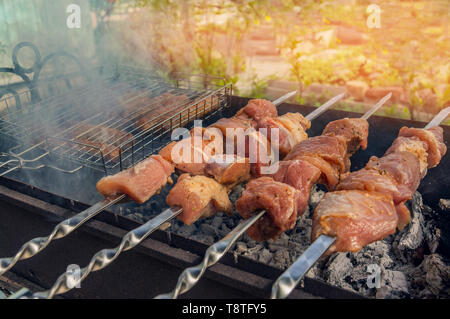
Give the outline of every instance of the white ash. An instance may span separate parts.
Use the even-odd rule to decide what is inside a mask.
[[[450,212],[450,199],[440,199],[439,203],[439,207],[444,211],[446,211]]]
[[[322,280],[339,287],[353,291],[367,297],[376,298],[450,298],[449,282],[450,272],[449,268],[450,262],[447,258],[437,253],[441,238],[441,232],[436,222],[436,212],[423,204],[421,195],[417,192],[408,204],[412,214],[412,221],[405,229],[380,241],[370,244],[357,253],[336,253],[317,262],[307,274],[308,277]],[[314,187],[311,192],[308,210],[298,219],[295,228],[280,235],[279,239],[258,243],[245,234],[239,240],[230,251],[235,257],[237,263],[237,256],[245,256],[259,262],[284,270],[298,258],[310,244],[312,217],[314,209],[324,194],[320,188]],[[236,211],[232,217],[221,212],[210,218],[199,220],[193,225],[187,226],[174,219],[169,231],[209,245],[223,238],[242,220]],[[129,215],[143,223],[167,207],[163,205],[167,191],[163,190],[160,197],[135,209],[135,214]],[[368,265],[377,265],[380,271],[380,288],[368,288]],[[246,186],[236,186],[229,195],[234,203]],[[159,205],[159,210],[150,210]]]

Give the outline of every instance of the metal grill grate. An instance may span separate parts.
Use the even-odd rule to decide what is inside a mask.
[[[77,75],[77,79],[66,76],[55,80],[38,83],[34,88],[0,100],[0,134],[13,138],[19,144],[9,152],[17,157],[34,157],[40,151],[45,153],[103,171],[109,174],[131,166],[163,146],[162,141],[175,128],[185,126],[195,119],[206,119],[230,104],[231,86],[224,85],[223,80],[204,76],[185,76],[173,81],[168,81],[152,75],[145,71],[127,67],[111,69],[102,67],[82,76],[83,80]],[[45,96],[39,102],[33,103],[32,95]]]

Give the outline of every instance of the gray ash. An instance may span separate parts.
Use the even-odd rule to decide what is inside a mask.
[[[308,272],[307,276],[327,282],[335,286],[350,290],[370,298],[450,298],[450,261],[447,256],[441,255],[438,248],[441,242],[441,231],[436,222],[435,211],[423,204],[421,195],[417,192],[408,204],[412,214],[412,220],[404,230],[365,247],[357,253],[336,253],[320,261]],[[270,240],[258,244],[245,233],[230,251],[236,256],[242,255],[277,268],[285,269],[295,261],[310,244],[311,219],[314,209],[324,194],[320,188],[316,187],[312,190],[308,210],[298,219],[295,228],[283,234],[276,241]],[[175,219],[168,231],[210,245],[227,235],[242,219],[237,212],[231,217],[219,212],[213,217],[197,221],[194,225],[187,226]],[[164,190],[142,206],[132,204],[122,205],[122,213],[143,222],[165,209],[164,200],[168,190]],[[379,272],[379,288],[370,288],[368,282],[370,274],[368,267],[375,267]],[[238,186],[231,191],[230,198],[234,203],[245,187]],[[448,201],[441,201],[440,206],[448,208]]]

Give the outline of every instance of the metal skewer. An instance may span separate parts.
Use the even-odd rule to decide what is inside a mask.
[[[171,293],[163,294],[156,297],[161,299],[166,298],[176,298],[180,294],[186,292],[190,289],[200,280],[201,276],[205,272],[206,268],[216,263],[220,257],[222,257],[243,233],[235,232],[237,227],[248,228],[260,218],[264,215],[265,211],[263,211],[239,224],[232,232],[225,237],[228,245],[226,249],[225,248],[219,257],[216,253],[212,257],[210,254],[215,252],[216,248],[213,247],[218,244],[222,246],[219,242],[210,246],[206,252],[202,263],[197,266],[185,269],[180,276],[176,286]],[[391,93],[390,93],[384,97],[361,117],[367,119],[366,114],[372,115],[377,110],[391,97]],[[305,117],[309,120],[313,120],[312,115],[316,117],[323,112],[312,112]],[[319,108],[326,106],[327,108],[330,106],[327,102]],[[214,259],[214,263],[210,261]],[[257,216],[257,218],[253,217]]]
[[[120,245],[115,248],[102,250],[93,256],[89,264],[81,270],[81,275],[77,283],[79,283],[87,277],[90,273],[104,268],[111,264],[121,253],[134,247],[140,243],[164,223],[180,214],[183,210],[179,209],[175,210],[169,209],[150,220],[141,226],[131,231],[124,236]],[[234,237],[240,237],[252,224],[252,220],[256,221],[259,217],[263,215],[264,211],[237,226],[231,233],[209,249],[207,250],[208,256],[216,256],[214,257],[209,257],[204,266],[200,266],[203,271],[208,267],[212,265],[226,253],[234,242]],[[32,294],[28,291],[24,290],[18,297],[22,297],[29,296],[33,298],[52,298],[54,295],[64,293],[71,289],[66,281],[71,277],[67,274],[62,274],[57,280],[50,290],[38,293]],[[333,103],[326,103],[305,117],[312,121],[311,114],[316,117],[321,114],[333,104],[344,96],[344,93],[333,98]],[[294,91],[285,95],[286,98],[291,97]],[[278,103],[282,103],[281,99],[277,99]],[[198,280],[204,272],[200,272]],[[196,280],[193,285],[197,282]]]
[[[112,199],[111,198],[107,198],[95,204],[88,209],[60,223],[55,227],[50,235],[46,237],[35,238],[25,243],[13,257],[0,258],[0,276],[13,267],[18,261],[30,258],[46,248],[52,240],[62,238],[68,235],[92,218],[104,210],[126,198],[124,194]],[[294,91],[286,94],[276,100],[274,104],[277,106],[287,99],[297,93]],[[176,216],[175,213],[172,218]]]
[[[84,211],[74,216],[59,223],[48,236],[35,238],[25,243],[13,257],[1,258],[0,261],[0,275],[2,275],[15,265],[20,260],[27,259],[35,255],[47,247],[52,240],[62,238],[66,236],[75,230],[91,218],[103,210],[113,205],[122,200],[127,196],[121,195],[115,198],[107,198]]]
[[[283,299],[287,297],[309,270],[329,248],[334,243],[337,238],[324,235],[320,235],[297,260],[276,280],[272,287],[271,298],[274,299]],[[423,128],[427,129],[439,125],[444,120],[445,120],[450,113],[450,107],[442,110]]]

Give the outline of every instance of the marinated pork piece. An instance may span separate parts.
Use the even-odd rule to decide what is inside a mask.
[[[248,233],[250,237],[258,241],[262,241],[271,238],[275,239],[283,232],[294,227],[298,211],[303,211],[306,207],[308,198],[304,197],[301,192],[289,185],[275,181],[269,177],[261,177],[250,181],[242,195],[236,202],[236,208],[243,218],[249,218],[254,215],[257,211],[266,210],[265,214],[249,228]]]
[[[347,149],[345,139],[339,136],[322,136],[316,136],[303,141],[295,145],[291,152],[285,157],[285,160],[294,160],[301,156],[317,156],[325,160],[338,168],[341,172],[345,172],[350,167],[346,160],[347,156]]]
[[[271,101],[263,99],[253,99],[248,101],[248,104],[237,112],[235,115],[239,117],[245,114],[246,116],[251,118],[256,121],[260,120],[267,117],[274,117],[278,116],[278,112],[276,107]]]
[[[406,152],[412,154],[419,161],[420,173],[420,177],[425,176],[427,171],[428,165],[428,154],[427,150],[428,146],[425,142],[421,141],[419,138],[415,137],[397,137],[394,141],[390,148],[387,150],[385,154],[390,154],[402,152]]]
[[[350,167],[349,159],[347,153],[345,139],[339,136],[316,136],[303,141],[297,144],[285,158],[285,160],[301,160],[306,161],[320,169],[322,173],[322,176],[318,183],[326,185],[328,189],[332,190],[338,184],[340,175],[348,171]]]
[[[289,153],[296,144],[303,140],[307,139],[309,135],[304,131],[310,128],[311,123],[299,113],[288,113],[277,117],[267,117],[258,121],[257,129],[263,128],[267,129],[267,136],[272,145],[279,148],[279,152],[282,157]],[[276,146],[273,140],[272,142],[273,129],[278,130],[278,143]]]
[[[352,155],[361,147],[364,151],[367,147],[367,140],[369,132],[369,125],[367,120],[359,118],[343,118],[345,119],[336,120],[329,123],[325,128],[322,133],[322,135],[341,136],[345,138],[347,147],[347,152]]]
[[[352,173],[340,182],[336,189],[339,190],[359,190],[373,192],[373,191],[384,194],[388,196],[391,196],[395,205],[398,217],[398,228],[401,230],[410,222],[411,218],[409,210],[404,205],[404,201],[411,199],[411,192],[403,187],[401,192],[396,181],[388,172],[372,169],[363,169]]]
[[[321,235],[325,235],[336,237],[336,242],[329,248],[328,253],[337,252],[358,251],[364,246],[375,241],[380,240],[395,232],[398,224],[398,218],[394,204],[391,196],[375,192],[362,191],[356,190],[345,190],[326,193],[316,208],[313,217],[313,224],[311,236],[312,242]]]
[[[213,128],[204,129],[196,128],[191,131],[191,136],[182,140],[177,142],[173,141],[160,150],[159,154],[167,160],[175,165],[176,168],[183,172],[189,173],[194,175],[205,174],[205,169],[208,161],[210,161],[212,156],[223,153],[223,142],[215,144],[215,137],[211,131],[215,129]],[[189,153],[185,154],[186,149]],[[219,134],[221,132],[215,132]]]
[[[172,188],[167,197],[166,201],[169,206],[179,206],[184,210],[177,218],[185,224],[190,225],[200,218],[206,218],[211,216],[220,211],[224,212],[231,215],[233,212],[233,207],[228,197],[227,188],[211,178],[199,175],[195,176],[191,176],[188,174],[184,174],[179,177],[177,184]]]
[[[248,158],[241,158],[236,155],[228,156],[224,154],[216,155],[211,158],[211,161],[206,164],[205,171],[206,174],[213,177],[217,181],[221,184],[226,186],[230,188],[239,183],[247,181],[250,179],[250,164]]]
[[[404,202],[411,198],[413,194],[418,188],[421,178],[425,175],[427,168],[436,166],[446,152],[446,148],[443,144],[442,129],[433,128],[428,130],[402,128],[398,137],[382,158],[372,157],[364,169],[350,174],[337,186],[338,191],[327,193],[314,211],[312,240],[323,234],[337,237],[337,241],[329,251],[357,251],[365,245],[381,239],[394,232],[395,228],[402,229],[411,221],[410,213]],[[391,215],[395,211],[395,218]]]
[[[245,157],[250,159],[251,177],[259,177],[263,175],[263,168],[271,165],[276,159],[274,156],[275,154],[271,144],[267,137],[260,132],[256,130],[251,130],[246,136],[243,140],[245,143]],[[242,149],[238,141],[238,149]]]
[[[186,95],[174,95],[170,93],[166,92],[161,96],[157,97],[157,102],[153,102],[153,104],[157,104],[148,111],[146,110],[135,119],[135,127],[141,131],[147,130],[153,127],[158,124],[161,124],[164,129],[171,129],[171,124],[168,118],[184,109],[187,105],[190,100]],[[179,120],[178,118],[173,121]],[[172,127],[174,124],[172,122]]]
[[[403,127],[400,129],[399,136],[406,137],[417,137],[428,145],[427,149],[428,155],[427,161],[429,169],[438,165],[441,159],[445,155],[447,148],[443,141],[443,129],[438,126],[428,129],[424,129]]]
[[[153,155],[128,169],[111,176],[104,177],[98,181],[96,187],[99,192],[106,197],[108,197],[125,194],[137,203],[143,203],[156,193],[170,180],[170,176],[174,171],[174,167],[167,161],[159,155]]]
[[[70,131],[70,135],[76,142],[87,145],[87,146],[80,145],[72,148],[93,155],[99,155],[96,149],[100,149],[103,155],[106,160],[111,160],[118,157],[121,149],[126,150],[130,148],[132,143],[133,135],[118,129],[108,127],[100,125],[95,125],[84,123],[80,123],[77,127]],[[92,145],[92,149],[88,147]]]
[[[317,182],[321,175],[321,170],[315,166],[306,161],[302,160],[292,160],[288,161],[280,161],[279,168],[277,172],[271,176],[275,181],[284,183],[289,185],[293,187],[302,193],[307,200],[309,198],[310,192],[312,185]],[[304,212],[298,212],[301,214]]]
[[[378,171],[381,176],[394,179],[399,193],[397,194],[392,194],[395,203],[397,204],[402,201],[411,199],[413,195],[420,183],[421,176],[419,159],[416,156],[409,152],[398,151],[400,152],[390,153],[380,158],[372,156],[366,166],[366,169]],[[352,173],[345,179],[351,179],[354,173]],[[344,179],[342,187],[345,187],[345,181]],[[344,189],[350,189],[348,186]]]
[[[220,129],[223,135],[223,136],[227,137],[227,128],[234,129],[232,130],[240,129],[244,132],[249,129],[254,128],[256,127],[256,123],[253,119],[244,117],[232,117],[230,118],[222,118],[215,123],[210,126],[210,127],[214,127]]]
[[[278,114],[277,110],[274,104],[267,100],[259,99],[249,100],[248,104],[237,112],[236,115],[230,118],[222,118],[215,123],[209,127],[215,127],[221,130],[223,135],[228,138],[226,130],[227,128],[238,129],[243,129],[245,133],[246,129],[256,128],[258,121],[263,118],[268,117],[276,117]]]

